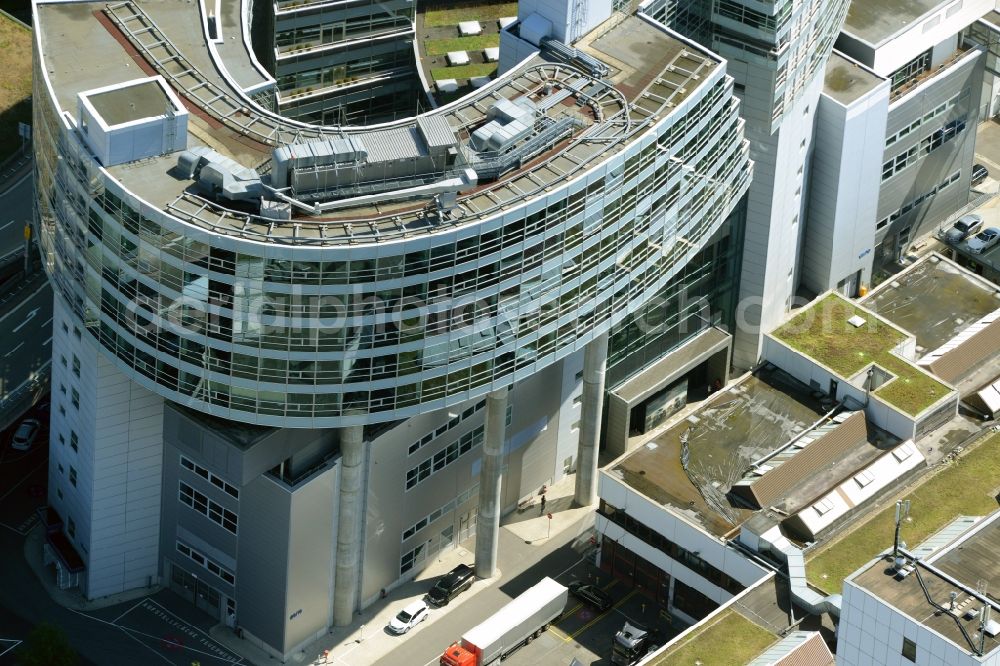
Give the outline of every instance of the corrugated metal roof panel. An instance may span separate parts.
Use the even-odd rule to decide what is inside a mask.
[[[427,154],[422,147],[416,128],[410,127],[365,133],[361,137],[367,151],[368,162],[379,162],[420,157]]]
[[[457,139],[446,117],[438,115],[432,116],[422,116],[418,117],[416,123],[428,148],[452,147],[457,143]]]
[[[834,658],[823,641],[819,632],[796,631],[791,633],[773,645],[751,662],[749,666],[826,666],[834,664]]]
[[[959,381],[969,374],[973,369],[980,367],[1000,351],[1000,319],[996,319],[953,349],[945,353],[930,364],[930,368],[933,373],[945,381],[953,384]]]

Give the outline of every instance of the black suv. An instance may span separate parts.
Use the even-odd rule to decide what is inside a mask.
[[[427,596],[431,603],[437,606],[447,605],[454,597],[470,588],[475,578],[473,568],[464,564],[460,564],[443,577],[432,587]]]
[[[613,604],[612,599],[608,593],[594,585],[582,583],[578,581],[570,584],[569,589],[570,593],[583,601],[595,607],[602,613],[608,610]]]

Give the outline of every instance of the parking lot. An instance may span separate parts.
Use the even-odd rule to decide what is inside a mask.
[[[658,633],[656,643],[661,644],[677,633],[670,628],[669,616],[656,602],[636,588],[632,588],[624,581],[612,578],[589,563],[582,562],[558,578],[560,583],[567,585],[577,580],[597,585],[612,597],[613,607],[603,613],[571,596],[565,612],[560,619],[538,638],[513,653],[505,662],[517,666],[532,666],[540,664],[569,664],[574,658],[584,664],[610,664],[613,636],[627,620]]]

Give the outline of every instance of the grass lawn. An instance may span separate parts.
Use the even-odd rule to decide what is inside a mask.
[[[423,41],[423,51],[425,55],[436,56],[443,55],[455,51],[480,51],[486,48],[499,46],[499,34],[493,34],[445,39],[432,39]]]
[[[489,76],[495,73],[497,68],[497,63],[477,64],[440,68],[435,68],[431,70],[432,77],[435,81],[445,79],[456,79],[458,80],[481,76]]]
[[[987,515],[998,508],[996,494],[1000,479],[1000,434],[994,434],[975,449],[932,476],[914,491],[899,498],[911,500],[910,521],[901,528],[901,539],[911,546],[915,546],[960,515]],[[809,557],[807,564],[807,574],[809,582],[829,593],[841,593],[842,580],[892,544],[895,508],[893,503],[842,539],[825,546]]]
[[[845,378],[850,378],[872,362],[897,376],[874,391],[877,396],[911,415],[916,415],[946,395],[950,389],[929,374],[890,352],[906,337],[899,330],[877,319],[836,294],[831,294],[804,310],[774,332],[774,337],[809,356]],[[855,314],[863,317],[867,323],[857,328],[846,321]]]
[[[31,123],[31,107],[30,100],[32,71],[31,67],[32,37],[30,30],[0,14],[0,71],[6,72],[0,79],[0,160],[5,159],[19,147],[21,142],[17,132],[18,122]]]
[[[427,10],[424,14],[424,26],[431,27],[455,26],[457,31],[458,22],[475,20],[480,22],[493,21],[503,17],[517,17],[517,2],[494,3],[478,2],[457,2],[447,9],[437,9]]]
[[[651,663],[651,666],[667,666],[694,665],[697,659],[706,666],[728,666],[747,663],[757,656],[778,639],[775,635],[748,620],[735,611],[730,610],[722,613],[714,622],[691,634]]]

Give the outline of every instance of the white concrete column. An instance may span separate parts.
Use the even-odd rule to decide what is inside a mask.
[[[350,626],[358,601],[358,590],[360,575],[360,557],[363,526],[363,501],[362,492],[365,469],[364,462],[363,425],[345,427],[340,429],[341,470],[339,488],[339,510],[333,608],[333,621],[335,626]]]
[[[584,351],[583,386],[578,450],[577,456],[574,500],[578,506],[589,506],[597,500],[597,484],[598,454],[603,406],[609,335],[605,332],[589,343]]]
[[[504,443],[506,438],[506,418],[508,390],[505,388],[488,393],[486,404],[485,419],[485,433],[481,466],[475,554],[475,572],[478,578],[491,578],[496,574],[498,548],[502,474],[502,459]]]

